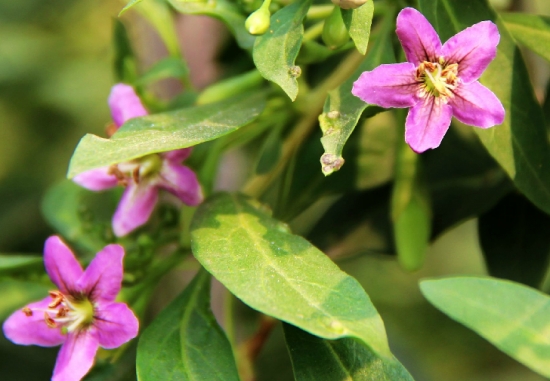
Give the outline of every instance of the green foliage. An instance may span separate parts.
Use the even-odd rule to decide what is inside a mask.
[[[364,55],[366,53],[369,41],[370,33],[374,10],[374,1],[367,1],[365,4],[355,9],[342,9],[342,17],[351,37],[360,53]]]
[[[127,161],[154,153],[189,147],[204,142],[215,139],[234,131],[251,122],[261,113],[265,105],[265,95],[261,94],[249,94],[217,103],[147,116],[133,119],[124,124],[109,140],[89,134],[82,139],[76,149],[71,161],[68,173],[69,178],[87,170]]]
[[[488,278],[479,278],[457,277],[445,279],[422,281],[420,285],[423,294],[432,304],[452,318],[472,329],[506,353],[527,366],[546,377],[550,377],[550,339],[548,335],[550,307],[550,298],[538,291],[515,283]]]
[[[506,14],[502,14],[501,16],[507,29],[514,38],[521,44],[538,54],[545,59],[550,61],[550,17],[536,15],[513,13]]]
[[[338,380],[361,381],[412,381],[413,379],[402,365],[396,360],[385,360],[377,356],[369,349],[356,340],[348,338],[336,340],[327,340],[313,336],[291,325],[285,324],[284,328],[294,371],[296,381],[331,381]]]
[[[210,309],[210,275],[204,271],[200,271],[186,288],[155,320],[143,333],[139,341],[137,356],[137,364],[138,380],[143,381],[159,381],[170,380],[193,381],[213,380],[228,381],[240,381],[230,345],[225,335],[217,323]]]
[[[213,4],[206,1],[174,0],[167,0],[177,11],[185,14],[202,15],[207,15],[219,19],[224,22],[234,35],[238,43],[241,48],[248,49],[253,46],[255,38],[245,29],[245,18],[237,7],[233,2],[226,0],[216,0]]]
[[[370,106],[351,94],[353,84],[363,71],[370,70],[381,64],[392,62],[394,55],[391,43],[391,23],[386,23],[366,58],[347,80],[336,89],[330,91],[323,109],[323,113],[319,118],[320,124],[323,134],[321,141],[325,152],[321,158],[322,170],[326,176],[340,169],[344,162],[342,155],[343,148],[358,122],[361,115],[366,108],[375,112],[379,109],[375,106]]]
[[[382,357],[391,357],[382,320],[366,294],[357,281],[343,272],[321,252],[304,239],[289,232],[286,225],[272,218],[264,207],[256,202],[239,195],[221,194],[213,197],[199,207],[191,228],[193,252],[202,265],[226,286],[236,296],[254,309],[297,326],[313,334],[326,338],[356,337]]]
[[[254,62],[258,70],[264,78],[274,82],[282,88],[291,100],[295,100],[298,93],[298,83],[297,79],[301,73],[301,68],[295,65],[295,61],[301,46],[304,30],[302,22],[311,4],[311,0],[299,0],[285,7],[272,15],[270,23],[271,25],[269,31],[257,38],[254,45],[253,54]]]
[[[465,5],[461,0],[443,0],[439,1],[419,0],[420,8],[435,27],[442,39],[447,38],[468,26],[483,20],[495,20],[500,32],[500,41],[496,58],[484,73],[480,81],[493,91],[501,101],[506,110],[506,118],[503,124],[497,128],[475,130],[486,148],[505,170],[516,185],[533,203],[550,214],[550,170],[545,169],[550,165],[550,152],[542,110],[535,97],[524,61],[518,48],[503,22],[489,7],[485,0]],[[524,128],[527,124],[531,128]]]

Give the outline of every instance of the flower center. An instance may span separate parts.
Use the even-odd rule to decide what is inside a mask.
[[[421,84],[419,95],[422,98],[428,95],[434,96],[435,98],[441,97],[445,101],[450,97],[454,96],[453,91],[456,87],[458,83],[458,63],[446,64],[444,60],[441,57],[438,63],[430,62],[425,61],[418,66],[416,78]]]
[[[129,180],[133,179],[136,184],[147,178],[151,178],[158,174],[162,168],[163,160],[159,154],[151,154],[129,162],[112,165],[109,169],[109,173],[118,179],[119,185],[126,186]]]
[[[36,313],[42,313],[46,324],[51,328],[60,328],[62,333],[72,332],[76,330],[84,329],[93,323],[94,317],[94,307],[92,303],[87,297],[75,298],[71,296],[67,296],[58,291],[51,291],[52,302],[48,304],[48,308],[31,308],[27,307],[23,308],[23,313],[29,317]]]

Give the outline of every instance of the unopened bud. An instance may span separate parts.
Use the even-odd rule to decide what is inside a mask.
[[[271,15],[269,10],[269,6],[265,6],[263,5],[258,9],[249,15],[245,22],[245,27],[250,34],[255,35],[261,35],[267,32],[270,26],[270,19]]]
[[[340,47],[349,41],[349,34],[343,20],[340,8],[334,7],[333,11],[330,14],[325,21],[322,33],[322,38],[326,46],[331,49],[336,49]]]
[[[367,2],[369,0],[331,0],[333,4],[343,9],[355,9],[361,6]]]

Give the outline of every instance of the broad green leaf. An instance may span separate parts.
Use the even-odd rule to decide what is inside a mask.
[[[550,17],[521,13],[508,13],[500,15],[502,18],[506,27],[513,37],[521,44],[538,54],[545,59],[550,61]]]
[[[365,292],[357,281],[343,272],[324,254],[301,237],[291,234],[284,224],[272,218],[261,204],[240,195],[218,194],[201,205],[197,211],[191,227],[192,249],[195,256],[206,269],[210,272],[236,296],[251,307],[269,315],[297,326],[315,335],[326,338],[355,337],[367,345],[381,357],[391,357],[382,320]]]
[[[291,358],[296,381],[412,381],[413,379],[404,367],[395,359],[382,359],[358,341],[350,338],[345,338],[337,340],[326,340],[309,334],[291,325],[284,324],[285,337]]]
[[[371,50],[356,71],[339,87],[331,91],[324,105],[323,113],[319,118],[320,124],[323,134],[321,141],[325,152],[321,158],[322,170],[325,175],[329,175],[335,171],[339,170],[344,163],[342,152],[345,144],[358,122],[361,115],[366,108],[380,111],[378,107],[372,107],[350,93],[353,85],[363,71],[371,70],[378,65],[391,62],[395,60],[391,41],[392,25],[391,21],[386,21]]]
[[[181,58],[170,57],[162,59],[155,64],[134,83],[137,85],[142,85],[162,79],[167,78],[180,78],[185,76],[188,74],[189,70],[185,62]]]
[[[100,250],[114,239],[111,229],[111,218],[118,201],[114,192],[107,192],[95,193],[81,187],[69,180],[64,180],[49,189],[42,202],[42,213],[49,224],[53,227],[64,237],[87,251],[95,253]]]
[[[71,160],[68,175],[69,179],[87,170],[123,162],[154,153],[189,147],[204,142],[215,139],[234,131],[252,121],[258,116],[265,106],[265,97],[263,93],[247,94],[216,103],[146,116],[129,120],[109,139],[101,138],[92,134],[88,134],[81,139]]]
[[[255,37],[249,34],[244,26],[245,22],[245,18],[236,4],[228,0],[217,0],[213,2],[207,1],[169,0],[167,1],[178,11],[185,14],[205,15],[216,18],[224,22],[234,35],[239,46],[244,49],[248,49],[253,46]]]
[[[24,273],[30,271],[43,270],[43,260],[42,256],[32,256],[20,254],[7,254],[9,255],[0,254],[0,277],[17,273]]]
[[[123,14],[129,9],[135,5],[139,3],[144,0],[130,0],[126,6],[119,12],[118,17],[119,17]]]
[[[365,4],[355,9],[342,10],[342,17],[351,37],[360,53],[364,55],[367,50],[369,40],[372,21],[374,10],[374,5],[373,1],[367,1]]]
[[[210,309],[210,275],[202,269],[187,287],[169,306],[164,309],[147,329],[142,333],[138,345],[136,364],[139,381],[164,381],[168,380],[193,381],[217,380],[222,381],[240,381],[231,347],[225,335],[217,323]]]
[[[292,100],[295,100],[298,93],[298,84],[297,79],[301,73],[301,69],[295,65],[295,61],[300,49],[304,30],[302,22],[311,4],[312,0],[299,0],[275,12],[271,17],[270,28],[264,35],[258,37],[254,45],[253,54],[253,60],[258,70],[263,77],[279,85]]]
[[[479,217],[478,225],[479,239],[490,275],[523,283],[535,287],[539,287],[548,269],[550,250],[550,216],[538,209],[521,195],[516,193],[512,193],[503,199],[492,209]]]
[[[473,330],[493,344],[498,348],[526,366],[546,377],[550,377],[550,297],[534,289],[512,282],[487,278],[463,277],[435,280],[425,280],[420,283],[421,291],[430,302],[444,313]]]
[[[537,206],[550,214],[550,152],[544,119],[541,108],[534,94],[526,67],[519,50],[503,22],[490,8],[485,1],[470,2],[466,4],[461,0],[419,0],[421,10],[432,23],[443,40],[463,29],[483,20],[495,20],[500,32],[500,41],[496,58],[482,75],[481,82],[495,93],[506,109],[506,118],[502,125],[487,129],[474,129],[487,149],[514,181],[517,187]]]

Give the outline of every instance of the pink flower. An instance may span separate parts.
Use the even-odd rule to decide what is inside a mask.
[[[86,171],[74,177],[76,183],[90,190],[99,191],[121,185],[127,187],[112,220],[114,234],[118,236],[123,236],[147,222],[158,200],[158,190],[163,189],[173,194],[186,204],[192,206],[199,204],[203,199],[201,187],[195,174],[191,169],[180,164],[191,154],[192,147],[168,152],[148,155],[128,162]],[[132,87],[124,84],[117,84],[112,89],[109,100],[112,116],[117,128],[131,118],[147,115],[147,112]]]
[[[405,8],[398,15],[396,32],[403,48],[408,62],[382,65],[371,71],[364,72],[354,84],[352,93],[367,103],[387,107],[411,108],[407,116],[405,139],[412,149],[419,153],[439,146],[450,125],[453,116],[463,123],[483,128],[503,123],[505,112],[500,100],[488,89],[478,82],[479,77],[496,55],[496,47],[499,42],[500,36],[496,25],[489,21],[480,22],[455,35],[442,45],[436,31],[421,13],[412,8]]]
[[[93,365],[96,352],[99,346],[108,349],[117,347],[137,336],[138,330],[138,320],[126,304],[114,301],[120,290],[123,274],[122,260],[124,255],[124,249],[118,245],[109,245],[99,252],[84,272],[71,251],[57,236],[52,236],[45,242],[44,259],[46,271],[59,290],[50,292],[50,296],[40,301],[32,303],[11,315],[3,324],[3,330],[6,337],[14,343],[24,345],[54,346],[62,344],[51,381],[77,381],[82,379]]]

